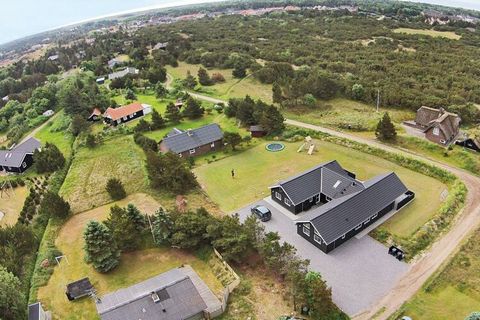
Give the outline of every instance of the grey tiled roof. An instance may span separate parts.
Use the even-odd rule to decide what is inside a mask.
[[[297,223],[305,221],[310,221],[314,226],[326,243],[331,243],[383,209],[403,194],[408,191],[407,187],[403,184],[396,174],[392,172],[388,174],[378,176],[364,183],[364,189],[350,194],[340,198],[334,199],[326,204],[313,209],[301,217]]]
[[[279,182],[277,186],[281,186],[294,205],[298,204],[315,195],[322,192],[333,199],[338,188],[332,188],[338,179],[345,181],[341,190],[345,187],[344,184],[350,184],[354,181],[335,159],[329,162],[323,163],[311,169],[301,173],[287,180]],[[325,179],[325,186],[323,186],[323,179]]]
[[[19,167],[21,166],[26,154],[33,154],[35,150],[40,148],[41,142],[34,138],[30,138],[10,150],[0,150],[0,165],[7,167]]]
[[[196,129],[180,132],[176,134],[172,131],[170,132],[168,136],[164,138],[162,142],[170,152],[179,153],[205,145],[223,139],[223,133],[221,129],[218,124],[213,123]]]
[[[100,302],[96,303],[97,310],[102,320],[130,320],[134,319],[151,320],[181,320],[186,319],[207,309],[207,305],[203,300],[189,276],[178,267],[162,274],[127,288],[105,295]],[[155,303],[151,296],[151,292],[156,292],[160,299],[160,302]]]

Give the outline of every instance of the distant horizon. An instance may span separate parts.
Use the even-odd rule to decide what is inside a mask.
[[[228,0],[138,0],[134,1],[128,0],[103,0],[100,2],[92,0],[79,0],[66,2],[59,0],[44,0],[40,3],[36,0],[23,0],[15,2],[8,2],[3,5],[7,13],[17,12],[21,12],[22,16],[20,17],[10,14],[0,20],[0,29],[3,31],[0,34],[0,46],[10,42],[20,40],[27,37],[61,28],[114,17],[129,14],[152,10],[191,5],[223,2]],[[449,7],[453,7],[480,11],[480,1],[472,0],[400,0],[405,1],[441,5]],[[48,15],[49,19],[39,19],[39,16]]]

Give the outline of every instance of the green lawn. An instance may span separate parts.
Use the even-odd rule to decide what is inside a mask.
[[[181,250],[165,248],[155,248],[122,254],[120,265],[114,270],[106,274],[98,273],[89,265],[84,262],[83,239],[83,232],[86,224],[91,220],[103,221],[108,217],[110,205],[106,205],[71,217],[62,227],[54,244],[68,258],[68,263],[64,262],[59,266],[55,267],[54,272],[46,286],[39,288],[38,299],[45,305],[46,309],[51,311],[56,319],[99,319],[93,300],[89,298],[85,298],[79,301],[69,302],[64,293],[66,283],[88,276],[100,296],[118,289],[129,286],[184,264],[190,264],[215,293],[220,293],[222,286],[206,262],[201,261],[192,254]],[[142,212],[153,214],[160,204],[152,198],[144,194],[134,194],[116,204],[123,206],[133,202]]]
[[[54,120],[49,123],[38,132],[34,136],[44,144],[48,142],[55,144],[66,157],[70,155],[73,139],[72,135],[67,131],[69,130],[60,129],[65,121],[69,121],[65,118],[67,117],[62,110],[57,113]]]
[[[212,86],[204,86],[200,88],[199,92],[203,94],[221,99],[227,100],[230,98],[242,98],[249,95],[255,99],[260,99],[268,103],[272,103],[272,96],[271,85],[263,84],[261,83],[251,76],[243,79],[237,79],[232,76],[232,69],[206,69],[211,76],[214,73],[221,73],[224,77],[226,81],[223,83],[219,83]],[[184,79],[186,76],[189,70],[193,76],[197,76],[198,69],[202,65],[196,65],[180,62],[178,67],[175,68],[167,66],[167,72],[177,79]]]
[[[439,31],[427,29],[422,29],[402,28],[398,28],[393,30],[394,33],[401,33],[413,35],[424,35],[434,37],[440,37],[454,40],[458,40],[461,39],[461,36],[456,34],[456,33],[448,31]]]
[[[336,160],[347,169],[355,172],[360,180],[365,180],[386,172],[392,171],[396,172],[409,189],[416,193],[416,200],[393,217],[383,227],[393,234],[406,237],[425,224],[436,212],[441,203],[440,193],[447,187],[437,180],[412,171],[380,158],[330,143],[316,141],[317,151],[311,157],[305,153],[296,152],[301,143],[285,143],[286,147],[283,151],[275,153],[265,151],[266,142],[236,155],[208,164],[197,167],[194,171],[203,187],[212,199],[226,212],[230,212],[269,195],[268,187],[277,182],[325,161]],[[234,168],[236,172],[236,178],[232,179],[229,173]]]
[[[380,108],[378,113],[374,106],[351,100],[340,98],[319,102],[318,106],[310,108],[305,107],[292,110],[284,110],[284,114],[286,118],[318,125],[339,129],[347,129],[350,125],[353,131],[357,131],[374,132],[378,122],[383,115],[387,111],[394,122],[399,123],[403,121],[415,118],[415,113],[410,111],[393,109]]]
[[[480,230],[476,230],[468,242],[461,247],[459,251],[440,274],[434,275],[432,279],[427,283],[426,287],[421,289],[412,300],[411,300],[402,308],[403,314],[419,320],[463,320],[469,313],[476,311],[480,313]]]
[[[85,147],[79,148],[76,154],[60,192],[70,203],[74,212],[78,212],[90,209],[109,202],[110,198],[105,189],[106,184],[109,178],[119,178],[123,183],[128,194],[133,193],[143,189],[147,184],[147,180],[144,167],[144,152],[134,142],[132,136],[122,136],[110,139],[107,139],[100,145],[93,149],[89,149]]]

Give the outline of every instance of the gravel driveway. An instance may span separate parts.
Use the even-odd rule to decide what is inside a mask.
[[[310,260],[310,268],[321,273],[323,277],[332,289],[333,301],[346,313],[351,316],[366,310],[392,289],[397,280],[408,271],[408,264],[398,261],[387,253],[387,248],[369,236],[365,236],[360,239],[353,238],[327,255],[296,233],[296,228],[292,218],[300,218],[301,214],[295,217],[266,201],[262,200],[237,211],[243,221],[250,213],[250,208],[257,203],[267,206],[272,212],[272,219],[264,224],[266,231],[278,232],[283,240],[295,246],[300,257]]]

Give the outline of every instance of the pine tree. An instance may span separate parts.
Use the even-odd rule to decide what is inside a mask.
[[[174,124],[178,123],[181,121],[182,117],[181,112],[180,114],[179,108],[172,103],[169,103],[167,106],[165,116],[168,121]]]
[[[200,67],[198,71],[198,79],[200,84],[204,86],[208,86],[212,84],[212,81],[208,73],[204,68]]]
[[[47,142],[44,148],[40,151],[36,150],[33,155],[35,166],[37,173],[53,172],[61,168],[65,164],[65,159],[63,155],[57,147],[53,144]]]
[[[86,142],[85,142],[87,147],[91,149],[95,147],[97,143],[94,135],[90,134],[88,134],[86,138]]]
[[[136,96],[133,90],[131,89],[127,89],[126,91],[125,98],[128,100],[135,100],[136,98]]]
[[[196,87],[197,83],[197,81],[194,76],[191,75],[190,71],[187,71],[187,76],[183,81],[183,85],[188,89],[193,89]]]
[[[150,126],[151,128],[151,130],[155,130],[163,128],[165,125],[165,121],[158,111],[157,112],[154,108],[152,111],[152,121]]]
[[[95,221],[90,221],[87,226],[84,232],[84,236],[85,244],[84,248],[85,254],[85,260],[87,263],[91,263],[96,270],[103,273],[107,272],[115,268],[120,263],[120,250],[118,249],[110,230],[102,223]]]
[[[163,84],[159,83],[157,83],[155,87],[155,92],[157,100],[158,99],[165,97],[167,95],[168,91],[164,86]]]
[[[376,137],[380,140],[387,141],[391,141],[396,139],[396,135],[397,135],[394,124],[392,122],[388,113],[387,111],[383,116],[383,117],[378,123],[375,133]]]
[[[280,112],[275,106],[271,105],[267,105],[264,109],[259,123],[268,134],[278,134],[282,132],[285,128],[284,122],[285,120],[283,116]]]
[[[112,199],[113,200],[117,201],[122,199],[126,197],[126,192],[122,183],[119,179],[115,178],[111,178],[107,181],[106,190]]]
[[[155,239],[155,243],[159,246],[170,243],[173,231],[174,226],[174,222],[171,215],[162,208],[156,211],[153,224],[153,232]]]
[[[272,99],[274,103],[281,103],[283,100],[282,90],[280,86],[277,82],[274,82],[272,88]]]
[[[183,116],[184,116],[190,119],[195,119],[199,118],[203,115],[204,111],[199,102],[195,99],[191,97],[189,97],[186,102],[185,107],[183,111]]]
[[[142,119],[140,119],[140,120],[134,128],[134,131],[137,132],[144,132],[152,130],[150,125],[146,120]]]
[[[60,218],[61,219],[68,217],[71,212],[70,208],[70,204],[57,194],[50,191],[44,195],[42,200],[40,204],[40,213],[47,216]]]
[[[139,248],[142,241],[142,235],[145,225],[145,218],[135,206],[130,203],[127,208],[121,208],[117,205],[110,207],[110,214],[105,224],[109,229],[116,243],[121,250],[126,250],[131,251]]]

